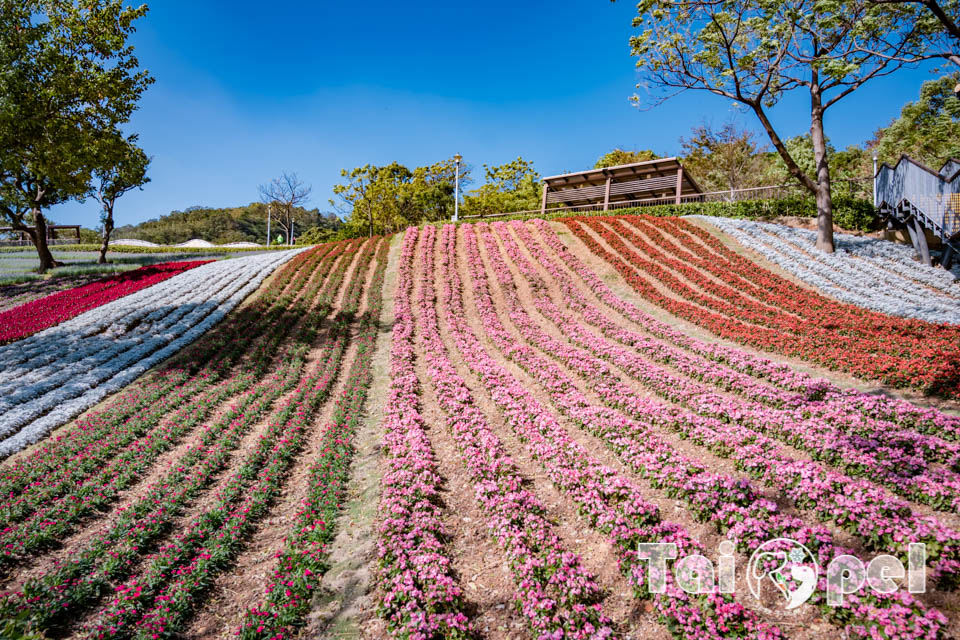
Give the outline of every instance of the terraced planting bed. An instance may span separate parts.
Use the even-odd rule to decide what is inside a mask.
[[[829,285],[749,247],[753,234],[785,234],[795,263],[807,260],[802,237],[727,221],[602,216],[564,219],[425,226],[388,238],[361,239],[199,265],[0,348],[4,461],[0,465],[0,629],[60,638],[950,638],[960,634],[960,418],[957,413],[959,327],[883,312],[878,304],[834,294]],[[892,264],[885,248],[861,244],[851,250],[858,279],[874,270],[893,292],[929,277],[909,263]],[[937,311],[953,293],[950,281],[932,276],[913,302]],[[857,568],[882,565],[890,570],[859,585]],[[657,564],[652,545],[671,542],[677,555]],[[44,348],[52,335],[64,340],[59,352]]]

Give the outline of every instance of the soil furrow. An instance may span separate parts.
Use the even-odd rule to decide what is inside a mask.
[[[260,523],[246,546],[247,550],[236,558],[232,570],[218,576],[206,600],[185,632],[191,638],[227,637],[238,627],[245,611],[259,600],[276,562],[275,557],[282,548],[290,526],[308,492],[311,466],[323,440],[323,426],[330,421],[334,407],[334,401],[344,391],[346,376],[357,354],[357,344],[352,338],[356,336],[357,329],[355,321],[350,329],[351,339],[335,376],[336,381],[326,402],[313,422],[312,429],[290,470],[280,497]],[[367,291],[374,272],[375,262],[371,261],[364,277],[364,291]],[[342,287],[334,314],[341,312],[347,287]],[[366,310],[366,298],[362,297],[357,317]],[[352,270],[359,268],[355,261]]]

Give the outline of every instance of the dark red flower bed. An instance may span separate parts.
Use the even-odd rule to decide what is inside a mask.
[[[625,218],[586,217],[561,220],[597,255],[608,261],[645,299],[722,337],[765,350],[799,358],[869,380],[875,380],[898,387],[914,387],[935,395],[960,398],[960,330],[954,327],[889,316],[841,303],[800,287],[729,250],[709,234],[683,220],[629,216]],[[639,227],[656,239],[658,247],[646,241],[636,232]],[[587,229],[604,239],[614,252],[597,242]],[[669,290],[674,295],[666,295],[655,283]]]
[[[27,337],[37,332],[68,320],[84,312],[163,281],[171,277],[212,261],[205,260],[169,262],[150,265],[104,278],[88,284],[58,292],[20,305],[0,314],[0,345]]]

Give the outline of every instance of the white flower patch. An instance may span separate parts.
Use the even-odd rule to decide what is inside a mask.
[[[41,439],[52,430],[131,382],[157,363],[169,357],[200,336],[253,292],[270,273],[303,249],[216,261],[177,275],[153,286],[93,309],[66,322],[0,348],[0,457],[5,457]]]
[[[816,232],[773,224],[736,219],[701,216],[693,216],[707,221],[739,240],[745,245],[824,293],[838,300],[895,316],[916,318],[931,322],[960,324],[960,285],[952,274],[942,269],[928,267],[914,260],[912,248],[881,240],[838,234],[834,236],[836,248],[835,254],[825,254],[815,249]]]

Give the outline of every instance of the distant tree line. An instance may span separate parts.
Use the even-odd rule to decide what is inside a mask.
[[[256,202],[244,206],[223,208],[195,206],[137,224],[118,227],[115,231],[115,237],[138,239],[163,244],[175,244],[196,238],[200,238],[218,244],[237,242],[253,242],[265,245],[267,234],[267,203]],[[319,236],[321,241],[331,238],[344,226],[335,213],[322,213],[316,208],[308,210],[302,207],[295,207],[292,218],[296,221],[294,229],[298,239],[303,240],[305,235]],[[271,233],[273,243],[279,234],[286,241],[285,233],[274,218]]]

